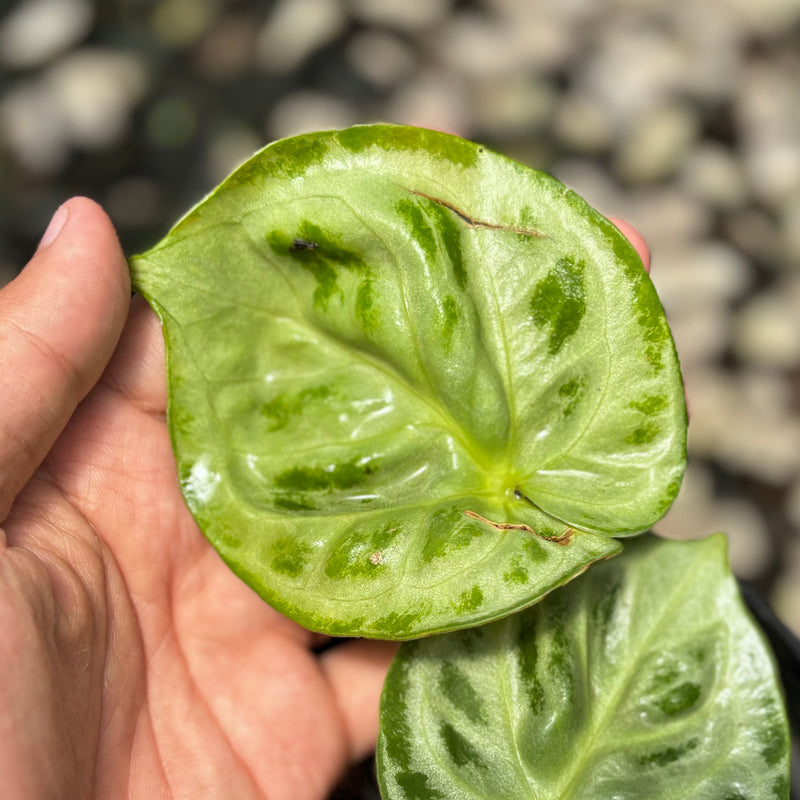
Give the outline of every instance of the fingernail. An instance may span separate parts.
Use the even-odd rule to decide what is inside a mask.
[[[56,238],[62,229],[68,217],[68,210],[65,204],[59,207],[52,217],[48,226],[40,241],[37,249],[41,249],[51,244]]]

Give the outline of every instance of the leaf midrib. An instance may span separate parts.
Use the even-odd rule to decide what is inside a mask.
[[[637,668],[641,660],[649,651],[649,645],[661,629],[665,619],[671,618],[673,608],[681,602],[686,585],[694,581],[696,572],[700,569],[704,560],[699,557],[686,571],[680,581],[676,584],[669,602],[663,606],[656,622],[651,625],[647,634],[637,649],[635,658],[629,665],[611,698],[606,705],[601,717],[593,724],[588,740],[584,739],[579,751],[589,755],[579,763],[579,769],[575,770],[565,787],[559,790],[558,797],[562,800],[570,800],[576,781],[583,776],[601,750],[594,747],[596,741],[618,709],[621,697],[637,674]],[[588,656],[590,627],[584,613],[584,624],[585,632],[584,645]],[[584,593],[590,591],[590,587],[585,584],[582,586]],[[587,670],[584,674],[584,680],[588,682],[589,674]],[[587,691],[592,688],[587,685]]]
[[[388,361],[366,352],[359,347],[307,321],[309,326],[332,346],[346,351],[356,360],[386,376],[387,381],[394,383],[400,391],[431,411],[432,415],[439,420],[441,427],[457,441],[473,462],[482,472],[486,472],[485,463],[496,459],[493,455],[485,451],[435,398],[427,395],[416,388]],[[297,320],[287,317],[281,317],[296,324]]]

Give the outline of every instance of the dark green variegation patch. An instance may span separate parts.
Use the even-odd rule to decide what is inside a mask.
[[[555,355],[559,353],[569,338],[575,335],[579,329],[586,311],[586,289],[584,280],[585,264],[568,255],[559,259],[553,269],[541,280],[535,286],[530,303],[531,316],[538,328],[547,328],[549,355]]]
[[[434,131],[398,126],[393,127],[390,136],[374,136],[377,126],[358,126],[338,132],[338,143],[354,154],[363,154],[377,148],[383,149],[394,154],[400,151],[406,151],[414,155],[423,150],[434,160],[445,160],[457,166],[466,167],[475,166],[481,152],[480,148],[469,142],[452,137],[445,137]]]
[[[272,553],[271,567],[277,572],[292,577],[297,577],[304,572],[308,565],[310,556],[313,548],[302,542],[298,542],[288,537],[277,539],[271,549]]]
[[[583,395],[584,389],[583,381],[579,378],[572,378],[558,388],[558,394],[564,401],[563,409],[562,413],[566,416],[570,416],[575,410]]]
[[[484,602],[484,598],[483,593],[479,586],[475,586],[470,590],[464,591],[457,600],[454,607],[456,612],[461,613],[467,613],[476,611]]]
[[[343,299],[343,291],[339,284],[339,271],[344,270],[355,270],[368,274],[368,269],[358,253],[343,246],[340,241],[309,221],[303,220],[297,225],[297,235],[292,236],[280,231],[271,231],[266,237],[266,241],[275,255],[282,257],[289,257],[312,276],[316,282],[316,288],[313,295],[314,303],[326,311],[331,298],[336,295]],[[368,280],[359,285],[359,296],[357,300],[362,306],[367,302],[371,306],[371,284]]]
[[[486,715],[483,709],[481,698],[477,689],[472,684],[467,676],[457,665],[447,662],[441,664],[438,681],[438,688],[444,698],[450,702],[454,708],[463,711],[472,723],[486,724]]]
[[[624,553],[527,610],[481,628],[479,647],[471,630],[404,644],[390,671],[382,698],[378,762],[382,796],[387,800],[407,800],[414,795],[403,776],[424,772],[429,796],[460,800],[555,798],[573,800],[708,798],[788,800],[788,732],[773,665],[760,633],[747,614],[726,563],[723,537],[693,542],[671,542],[648,536],[627,545]]]
[[[621,548],[614,538],[643,531],[664,513],[679,487],[685,456],[685,414],[679,368],[661,307],[637,255],[617,230],[557,181],[453,136],[398,126],[370,126],[285,139],[260,151],[183,219],[157,247],[130,262],[133,281],[161,318],[168,347],[169,421],[184,496],[201,528],[229,565],[274,606],[310,628],[340,634],[403,638],[479,624],[524,608]]]
[[[472,766],[484,771],[488,766],[481,756],[480,750],[469,742],[455,727],[448,723],[442,723],[439,733],[445,748],[451,761],[460,767]]]
[[[329,399],[332,391],[329,387],[323,385],[308,388],[296,393],[280,394],[264,403],[261,409],[261,414],[269,420],[269,432],[282,429],[289,425],[295,416],[308,412],[313,414],[315,401],[323,401]]]

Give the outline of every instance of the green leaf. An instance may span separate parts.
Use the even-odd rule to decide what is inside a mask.
[[[748,616],[727,565],[724,538],[718,535],[699,542],[674,542],[647,536],[626,544],[624,553],[527,610],[490,625],[404,644],[389,673],[382,696],[378,764],[382,795],[388,800],[445,798],[449,800],[578,800],[673,800],[677,798],[707,798],[715,800],[788,800],[789,733],[772,662],[760,632]]]
[[[131,261],[133,282],[161,318],[168,349],[169,423],[185,498],[199,525],[230,566],[274,606],[308,627],[332,633],[401,638],[477,624],[525,607],[620,547],[610,536],[640,532],[663,514],[678,490],[685,458],[685,412],[679,368],[662,308],[636,254],[618,230],[555,180],[450,135],[397,126],[368,126],[283,140],[260,151],[183,219],[158,246]]]

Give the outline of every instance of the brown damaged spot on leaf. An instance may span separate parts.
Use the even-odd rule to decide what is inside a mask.
[[[455,214],[467,224],[471,227],[480,227],[492,230],[505,231],[517,234],[539,238],[545,238],[546,235],[533,229],[496,223],[492,223],[472,217],[451,203],[443,199],[428,194],[418,190],[408,189],[411,194],[419,196],[446,208]]]
[[[510,530],[521,530],[545,541],[564,546],[569,544],[576,531],[572,528],[566,528],[564,532],[557,536],[546,536],[537,532],[527,525],[522,523],[505,523],[495,522],[484,517],[477,513],[470,510],[465,510],[464,514],[472,518],[485,523],[491,526],[497,530],[505,531]]]
[[[529,526],[525,524],[505,523],[494,522],[470,510],[465,510],[465,515],[483,522],[486,523],[499,530],[521,530],[536,535],[535,531]]]
[[[553,537],[541,536],[539,537],[545,540],[562,546],[566,546],[569,545],[575,532],[574,528],[566,528],[562,534]]]

